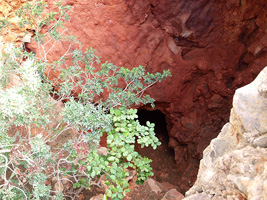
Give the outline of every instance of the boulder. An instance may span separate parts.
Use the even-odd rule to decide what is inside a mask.
[[[265,68],[252,83],[249,84],[244,87],[237,89],[234,96],[233,101],[233,111],[238,119],[239,119],[245,132],[256,130],[260,133],[266,133],[267,131],[267,121],[266,114],[267,102],[267,98],[263,97],[262,94],[264,90],[265,89],[261,89],[261,94],[259,91],[259,87],[265,82],[266,82],[267,76],[267,68]]]
[[[185,200],[190,200],[201,194],[205,194],[205,199],[244,199],[255,200],[266,199],[267,162],[266,136],[267,108],[267,99],[260,94],[259,88],[267,79],[267,66],[253,82],[248,85],[237,90],[234,97],[232,110],[229,123],[224,126],[218,137],[212,140],[209,146],[205,149],[203,159],[201,160],[197,180],[192,188],[186,192],[186,196]]]
[[[162,191],[161,187],[160,186],[161,184],[153,179],[152,178],[148,178],[146,182],[144,183],[148,184],[148,185],[152,192],[157,193],[161,193]]]
[[[170,190],[165,194],[161,200],[180,200],[184,198],[184,196],[179,192],[175,189],[172,189]]]

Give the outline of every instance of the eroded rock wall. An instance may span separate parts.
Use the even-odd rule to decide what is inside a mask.
[[[248,85],[237,90],[234,96],[233,103],[233,107],[231,111],[230,121],[223,128],[217,138],[213,139],[208,147],[205,149],[203,158],[201,162],[197,180],[194,186],[188,191],[186,200],[203,199],[212,199],[216,200],[225,199],[239,199],[260,200],[267,199],[267,111],[267,66],[254,81]]]
[[[184,175],[183,182],[186,186],[191,184],[197,172],[198,162],[202,156],[202,152],[212,138],[216,137],[223,124],[228,120],[232,97],[235,89],[253,80],[258,73],[267,63],[267,47],[266,0],[255,1],[251,0],[212,1],[208,0],[149,0],[145,1],[139,0],[65,0],[63,4],[74,6],[71,15],[71,21],[68,25],[71,34],[76,35],[83,43],[85,47],[92,47],[96,49],[98,54],[104,62],[106,60],[120,66],[133,67],[140,65],[146,66],[148,71],[155,72],[170,68],[173,77],[155,86],[148,91],[156,100],[156,109],[160,110],[166,115],[170,140],[170,146],[175,150],[175,159],[180,166],[184,168]],[[56,49],[49,57],[51,60],[64,50],[64,44]],[[54,1],[48,0],[51,9]]]

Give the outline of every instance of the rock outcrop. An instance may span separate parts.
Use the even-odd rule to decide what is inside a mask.
[[[26,34],[26,28],[22,28],[18,25],[19,19],[14,12],[18,9],[25,3],[32,0],[0,0],[0,19],[5,17],[8,18],[11,26],[9,26],[4,30],[1,31],[0,38],[0,43],[3,42],[13,42],[17,46],[21,45],[24,42],[30,42],[30,40],[33,34],[32,30]],[[34,27],[27,27],[28,31]],[[0,46],[1,48],[1,43]]]
[[[170,140],[170,146],[175,150],[175,159],[184,172],[182,184],[191,185],[196,175],[200,158],[204,149],[209,143],[212,138],[216,137],[220,129],[228,120],[233,93],[236,88],[244,85],[253,80],[262,68],[267,65],[266,6],[266,0],[247,0],[215,1],[201,0],[197,1],[191,0],[144,0],[65,0],[63,5],[72,5],[71,21],[67,26],[71,34],[76,35],[79,40],[83,42],[84,46],[95,48],[103,61],[107,60],[119,66],[131,67],[141,65],[145,65],[148,71],[154,72],[169,68],[174,76],[163,83],[153,87],[148,91],[156,100],[156,108],[162,111],[166,116]],[[62,44],[55,47],[55,51],[48,56],[51,61],[64,52],[67,45]],[[49,5],[48,9],[53,10],[54,0],[48,0]],[[29,43],[28,48],[35,51],[34,45]],[[186,186],[183,190],[189,189]]]
[[[225,199],[237,199],[262,200],[267,199],[267,101],[266,94],[267,66],[253,82],[237,90],[233,99],[233,107],[231,111],[230,122],[224,126],[217,138],[213,139],[208,147],[205,149],[203,158],[200,163],[200,167],[197,180],[193,187],[186,193],[187,197],[185,200],[202,199],[212,199],[216,200]]]

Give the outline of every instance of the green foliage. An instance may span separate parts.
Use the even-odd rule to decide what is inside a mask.
[[[128,187],[129,185],[126,178],[129,176],[129,168],[135,169],[137,173],[137,183],[143,183],[149,176],[153,176],[152,169],[149,164],[151,160],[145,157],[143,157],[134,150],[134,146],[136,142],[143,146],[147,146],[151,145],[155,150],[160,143],[154,132],[154,124],[147,123],[147,126],[140,125],[137,119],[137,109],[126,109],[121,107],[117,109],[112,108],[107,116],[109,117],[113,125],[112,129],[107,134],[107,149],[108,147],[107,155],[98,155],[96,149],[92,150],[88,149],[88,145],[83,142],[74,141],[65,149],[70,152],[69,163],[73,163],[70,168],[75,169],[72,175],[79,173],[87,179],[84,181],[80,181],[73,186],[76,187],[81,187],[82,184],[86,187],[90,187],[90,180],[105,174],[106,176],[106,184],[111,186],[107,192],[107,196],[113,198],[117,197],[121,199],[129,191]]]
[[[1,30],[7,27],[11,26],[11,24],[8,20],[7,17],[3,17],[5,18],[0,19],[0,31],[3,31]]]
[[[63,199],[67,196],[76,195],[67,191],[56,191],[47,183],[54,179],[60,183],[64,176],[78,192],[78,188],[90,189],[92,185],[100,186],[103,178],[108,188],[104,198],[122,199],[129,190],[128,185],[129,170],[134,169],[137,173],[137,183],[143,183],[148,177],[153,175],[150,165],[151,160],[140,155],[133,149],[136,142],[143,147],[152,146],[155,150],[160,143],[154,132],[154,124],[147,122],[146,126],[140,125],[137,118],[137,110],[130,107],[146,104],[154,105],[154,99],[144,93],[146,89],[170,76],[169,70],[153,74],[146,71],[144,65],[130,69],[117,66],[107,62],[102,64],[92,48],[84,51],[80,43],[73,37],[68,35],[63,23],[69,20],[68,12],[72,8],[68,6],[62,6],[60,2],[55,3],[59,11],[43,14],[47,4],[43,1],[35,1],[24,5],[16,12],[20,20],[19,25],[27,31],[33,30],[35,33],[33,38],[38,46],[38,55],[27,52],[23,47],[16,47],[12,44],[7,44],[0,58],[0,179],[0,199]],[[70,45],[64,54],[56,60],[48,61],[47,56],[52,53],[56,44],[64,42]],[[107,153],[103,155],[97,152],[102,133],[107,133]],[[60,137],[69,131],[73,132],[72,139],[64,143],[62,148],[55,148],[56,144],[60,143]],[[6,28],[9,23],[7,18],[0,20],[0,31]],[[65,102],[64,107],[60,111],[56,106],[60,102]],[[47,32],[41,32],[41,27],[48,27]],[[53,78],[49,75],[56,72],[59,76]]]

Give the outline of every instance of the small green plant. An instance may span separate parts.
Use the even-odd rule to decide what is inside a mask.
[[[64,26],[64,22],[69,20],[68,12],[72,10],[70,6],[62,6],[60,2],[55,3],[59,11],[45,14],[46,3],[42,1],[25,3],[17,12],[20,26],[34,33],[33,39],[38,47],[38,54],[26,51],[24,47],[16,47],[12,44],[5,44],[0,59],[0,193],[0,199],[64,199],[68,197],[75,197],[83,188],[88,189],[94,185],[100,187],[103,179],[108,188],[104,198],[122,199],[129,191],[127,178],[129,174],[129,168],[137,171],[137,183],[142,184],[148,177],[153,175],[150,165],[151,160],[138,154],[134,149],[135,142],[143,147],[152,146],[155,150],[160,143],[154,132],[154,124],[147,122],[146,126],[140,125],[137,118],[137,110],[130,107],[146,104],[153,104],[154,100],[148,95],[144,95],[144,90],[171,75],[169,71],[152,74],[145,71],[145,67],[141,66],[129,69],[106,62],[102,64],[93,49],[82,50],[82,45],[73,37],[67,34],[67,30]],[[63,42],[70,45],[64,54],[56,60],[48,60],[49,53],[53,53],[55,45]],[[105,154],[99,154],[98,150],[100,139],[103,133],[107,134],[107,148]],[[70,139],[59,147],[54,144],[60,144],[60,137],[70,132],[72,133]],[[0,20],[0,30],[6,29],[10,24],[7,18]],[[62,180],[67,180],[72,186],[71,191],[65,191],[62,185]],[[57,108],[58,102],[65,102],[62,109]],[[57,189],[53,188],[52,180],[56,180]],[[42,27],[46,27],[47,32],[41,32]],[[50,74],[59,74],[56,77]]]

